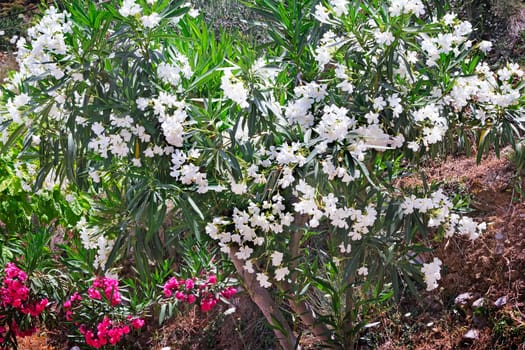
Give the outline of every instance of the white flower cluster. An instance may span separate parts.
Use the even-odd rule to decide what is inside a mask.
[[[408,14],[412,13],[417,16],[421,16],[425,14],[425,10],[424,5],[421,0],[392,0],[392,1],[388,9],[390,16],[399,16],[404,14]]]
[[[19,70],[5,87],[17,92],[19,85],[27,78],[32,77],[35,81],[49,77],[60,79],[66,74],[65,68],[60,65],[55,57],[68,57],[69,49],[65,41],[65,36],[71,32],[71,25],[69,21],[69,13],[59,12],[52,5],[44,14],[40,21],[28,30],[29,43],[23,36],[17,40],[17,62],[19,66]],[[22,112],[29,109],[31,102],[29,95],[24,92],[20,92],[6,102],[7,112],[0,114],[0,123],[10,118],[14,123],[30,125],[32,121]],[[50,91],[49,95],[56,96],[56,104],[50,106],[49,117],[60,121],[62,115],[58,106],[64,103],[65,99],[58,91]],[[7,139],[7,131],[3,129],[1,139]]]
[[[296,213],[309,216],[308,226],[312,228],[319,227],[321,219],[326,218],[333,227],[348,229],[348,236],[353,240],[360,240],[364,234],[368,233],[370,228],[376,222],[378,214],[374,206],[370,204],[363,210],[353,208],[349,208],[345,206],[339,207],[337,206],[339,199],[332,193],[322,196],[316,193],[316,189],[301,179],[295,187],[294,195],[298,198],[298,202],[293,204]]]
[[[352,154],[358,159],[364,159],[364,152],[370,148],[381,150],[406,146],[415,152],[443,141],[451,121],[461,112],[464,116],[476,118],[483,123],[490,116],[501,115],[502,109],[518,104],[523,86],[523,71],[515,64],[510,64],[494,73],[483,63],[479,63],[475,75],[463,76],[459,69],[451,73],[454,78],[451,91],[445,94],[441,91],[449,87],[436,85],[427,97],[427,101],[409,102],[410,88],[418,81],[425,81],[431,78],[416,67],[424,58],[429,68],[443,65],[442,55],[456,59],[473,45],[469,38],[473,26],[468,21],[461,21],[453,14],[447,14],[441,19],[435,19],[432,25],[439,26],[442,30],[416,34],[417,47],[407,45],[404,39],[396,40],[387,22],[380,18],[371,19],[360,26],[360,40],[356,40],[355,34],[342,25],[348,12],[344,1],[330,1],[328,5],[317,4],[314,17],[321,22],[340,30],[327,30],[319,44],[314,50],[320,73],[329,64],[334,66],[335,78],[340,80],[338,88],[351,94],[355,88],[352,80],[377,70],[376,65],[384,54],[385,47],[394,44],[391,64],[396,77],[387,91],[375,91],[373,96],[365,96],[373,105],[365,115],[368,125],[364,124],[360,115],[349,115],[343,108],[354,111],[346,105],[337,105],[339,113],[321,113],[315,109],[313,101],[296,93],[296,99],[288,103],[284,114],[290,125],[297,124],[305,131],[312,127],[328,141],[340,141],[347,130],[347,140],[353,141]],[[426,10],[421,0],[391,0],[388,10],[391,17],[402,16],[409,21],[403,24],[412,29],[409,16],[423,16]],[[411,133],[410,139],[405,140],[406,134],[391,135],[385,130],[392,130],[391,118],[398,118],[402,116],[410,118],[416,123],[410,124],[417,129],[417,134]],[[341,45],[345,45],[345,50],[354,53],[341,64],[341,55],[336,55]],[[491,42],[481,42],[476,46],[485,53],[491,49]],[[333,106],[321,106],[323,112]],[[476,104],[476,108],[467,108],[470,103]],[[317,114],[322,118],[316,126]],[[407,35],[412,35],[409,29]]]
[[[343,183],[349,183],[354,180],[360,177],[361,175],[359,170],[354,170],[354,174],[350,174],[347,168],[340,166],[336,167],[333,162],[332,156],[328,156],[323,160],[321,162],[322,166],[322,170],[324,174],[328,175],[328,180],[332,180],[335,178],[340,178]]]
[[[336,17],[340,17],[348,14],[348,10],[349,2],[348,0],[329,0],[328,8],[324,7],[321,3],[315,6],[315,10],[314,17],[318,20],[323,23],[334,23],[330,15],[332,14],[336,16]]]
[[[353,129],[356,124],[356,120],[347,116],[348,109],[342,107],[338,107],[334,105],[328,105],[324,107],[323,115],[320,121],[314,129],[325,142],[344,141],[349,135],[349,130]]]
[[[269,202],[264,200],[262,204],[250,203],[245,211],[235,208],[231,219],[228,219],[220,217],[214,218],[212,223],[208,223],[205,230],[208,235],[213,239],[218,241],[222,251],[229,253],[229,245],[233,243],[240,247],[236,255],[237,258],[245,261],[244,269],[250,273],[255,273],[254,261],[260,258],[252,256],[254,252],[254,247],[261,246],[266,242],[265,235],[279,234],[283,232],[285,227],[290,226],[294,219],[293,215],[285,210],[284,199],[281,195],[274,195]],[[283,265],[283,253],[276,251],[268,256],[271,260],[274,271],[273,278],[277,281],[283,280],[290,272],[288,268]],[[267,288],[271,286],[268,275],[264,272],[257,272],[257,279],[263,288]],[[286,240],[285,236],[281,239]]]
[[[141,5],[134,0],[124,0],[119,10],[120,15],[127,17],[135,17],[139,18],[140,22],[144,28],[148,28],[151,29],[157,27],[160,22],[162,18],[158,12],[152,12],[148,15],[143,14],[143,9]],[[156,2],[153,0],[149,0],[146,2],[150,5],[152,5]]]
[[[453,213],[450,217],[450,222],[445,233],[445,237],[450,237],[456,232],[461,235],[466,236],[472,241],[476,239],[485,231],[487,226],[485,222],[480,223],[476,223],[472,218],[465,216],[461,217],[457,214]]]
[[[440,259],[435,257],[432,262],[427,264],[425,262],[421,270],[424,275],[424,279],[427,285],[427,291],[431,291],[438,287],[438,283],[437,281],[441,279],[441,274],[440,274],[442,262]]]
[[[85,249],[96,249],[97,253],[93,264],[94,268],[104,268],[108,258],[113,248],[115,241],[113,240],[108,240],[101,232],[99,227],[95,226],[90,226],[86,221],[85,217],[81,217],[81,219],[77,222],[76,229],[80,232],[80,236],[82,244]]]
[[[416,209],[421,213],[428,214],[430,217],[427,224],[429,228],[434,228],[440,226],[445,227],[445,237],[451,237],[456,233],[469,237],[469,239],[474,240],[486,229],[486,223],[477,224],[474,220],[468,217],[460,217],[458,214],[452,213],[453,204],[449,198],[440,190],[431,193],[429,197],[419,198],[414,195],[409,197],[405,197],[401,207],[405,215],[412,214]]]
[[[405,215],[412,214],[416,209],[421,213],[430,215],[430,219],[428,221],[428,228],[437,227],[446,223],[449,219],[453,205],[449,198],[445,195],[441,189],[431,193],[429,197],[419,198],[412,194],[410,197],[405,197],[401,207]]]
[[[484,122],[486,117],[497,111],[497,109],[512,106],[519,102],[521,94],[519,90],[519,84],[512,84],[513,79],[522,80],[524,73],[517,64],[507,64],[507,66],[498,70],[496,75],[492,72],[485,62],[477,67],[477,75],[465,77],[458,77],[451,92],[445,97],[445,101],[460,111],[470,102],[475,101],[479,106],[475,116],[477,118]]]
[[[299,125],[304,130],[308,130],[314,123],[314,118],[310,110],[314,102],[321,102],[327,94],[327,84],[319,84],[315,82],[311,82],[304,85],[295,87],[294,91],[296,98],[287,104],[284,114],[287,121],[290,125]]]
[[[17,43],[17,60],[19,64],[20,72],[20,77],[38,76],[41,79],[47,76],[52,76],[57,79],[62,78],[65,74],[63,68],[59,66],[54,58],[58,55],[64,56],[68,54],[68,47],[65,41],[65,35],[71,32],[71,24],[69,21],[69,14],[65,12],[58,12],[56,8],[52,6],[45,11],[44,15],[36,25],[28,29],[28,35],[30,42],[30,50],[26,48],[26,41],[22,36]]]
[[[274,95],[270,92],[275,86],[276,78],[281,70],[272,66],[262,56],[253,63],[247,73],[250,86],[261,94],[265,100],[264,104],[277,115],[280,115],[280,105],[275,100]],[[235,102],[242,108],[247,108],[249,105],[248,100],[250,92],[247,88],[248,83],[238,76],[233,73],[234,70],[238,70],[238,67],[230,67],[224,69],[224,73],[221,79],[221,88],[225,97]],[[269,111],[261,111],[265,117]]]
[[[285,118],[290,125],[298,125],[305,133],[305,143],[314,131],[317,135],[316,151],[321,155],[327,151],[329,143],[350,144],[348,149],[356,159],[362,160],[365,156],[365,152],[370,149],[382,151],[388,148],[398,148],[403,146],[405,140],[402,134],[394,136],[387,134],[379,122],[379,112],[387,107],[391,108],[394,115],[399,115],[402,111],[401,100],[397,94],[390,96],[386,101],[380,96],[373,100],[374,110],[366,114],[364,119],[360,122],[354,117],[349,115],[348,109],[334,104],[323,105],[323,100],[328,94],[326,85],[312,82],[295,88],[296,99],[289,102],[284,111]],[[319,116],[317,123],[313,111],[317,103],[323,107],[322,112]],[[340,72],[339,76],[348,79],[347,75]],[[349,83],[345,79],[344,84]]]
[[[172,154],[172,165],[170,175],[185,185],[197,185],[197,193],[206,193],[209,189],[206,173],[202,172],[201,171],[199,166],[195,165],[200,156],[200,152],[194,149],[186,153],[182,150],[177,149]]]
[[[329,32],[324,33],[319,46],[316,47],[315,52],[315,59],[319,65],[319,69],[322,70],[332,59],[332,57],[337,51],[346,41],[331,31],[327,31]]]
[[[472,31],[472,26],[469,21],[456,22],[453,15],[449,15],[449,19],[445,18],[446,23],[451,22],[453,32],[447,33],[440,33],[435,37],[430,36],[427,34],[420,34],[421,47],[427,58],[426,64],[429,66],[437,65],[437,61],[439,60],[441,54],[448,54],[452,52],[457,56],[460,52],[460,46],[467,48],[471,47],[472,45],[468,38]]]
[[[163,82],[168,83],[179,90],[183,89],[180,85],[181,82],[181,78],[190,79],[193,73],[187,57],[179,53],[175,55],[174,63],[160,62],[157,68],[157,73],[159,77]]]
[[[225,97],[230,99],[238,104],[242,108],[247,108],[249,105],[248,101],[248,97],[249,93],[243,81],[232,73],[232,69],[226,69],[223,76],[221,80],[221,88],[223,92]]]
[[[444,114],[442,105],[431,103],[413,112],[412,117],[416,124],[422,126],[422,134],[421,143],[426,146],[437,143],[443,139],[448,128],[448,120],[442,115]],[[419,143],[414,143],[411,147],[416,152],[419,148]]]

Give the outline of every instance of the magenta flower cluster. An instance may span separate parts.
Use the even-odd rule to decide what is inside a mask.
[[[117,313],[110,312],[116,307],[122,304],[122,298],[119,291],[118,280],[105,277],[99,277],[94,280],[92,285],[87,291],[87,301],[91,301],[95,300],[107,302],[107,313],[99,323],[89,323],[79,319],[79,311],[85,312],[93,303],[81,304],[84,299],[77,291],[71,295],[69,299],[63,304],[67,320],[72,322],[78,327],[80,334],[84,337],[86,344],[96,349],[98,349],[106,345],[115,345],[121,341],[125,335],[129,334],[134,329],[141,329],[145,324],[145,320],[128,314],[125,319],[114,320],[109,316],[113,316]]]
[[[16,337],[26,337],[34,334],[37,330],[34,324],[34,318],[38,317],[44,310],[48,303],[47,299],[34,300],[31,295],[31,291],[27,284],[27,274],[10,261],[4,268],[4,276],[0,290],[0,345],[4,344],[10,333]],[[20,314],[29,316],[29,319],[23,325],[16,322],[15,317]]]
[[[35,300],[31,295],[30,289],[27,284],[27,274],[11,262],[4,267],[4,275],[0,291],[0,345],[4,344],[10,333],[16,337],[20,337],[29,336],[35,333],[37,329],[34,325],[34,318],[38,317],[44,310],[48,304],[48,299]],[[29,321],[23,325],[19,324],[15,321],[16,314],[29,315]]]
[[[229,299],[237,293],[237,290],[233,287],[227,287],[221,290],[217,285],[217,277],[213,274],[208,275],[204,274],[203,277],[199,278],[177,279],[176,277],[172,277],[163,285],[164,295],[166,298],[175,297],[176,300],[190,304],[199,304],[201,311],[206,312],[210,311],[219,301],[221,296],[226,299]]]

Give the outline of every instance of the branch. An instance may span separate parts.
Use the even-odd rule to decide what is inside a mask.
[[[246,289],[252,300],[262,312],[268,322],[272,327],[277,338],[281,346],[284,350],[291,350],[300,349],[300,347],[296,347],[297,343],[297,339],[293,333],[288,323],[280,311],[279,307],[271,296],[268,290],[260,286],[260,285],[256,279],[256,273],[249,273],[244,270],[244,262],[237,258],[234,254],[238,252],[238,247],[230,247],[230,257],[236,269],[237,273],[243,282]]]

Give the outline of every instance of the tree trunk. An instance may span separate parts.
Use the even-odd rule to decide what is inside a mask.
[[[230,257],[235,267],[238,274],[244,283],[244,287],[245,287],[252,300],[262,312],[269,324],[272,325],[274,332],[283,350],[288,350],[301,349],[297,344],[297,339],[293,333],[288,323],[279,309],[279,307],[273,299],[267,289],[261,287],[256,278],[256,274],[245,271],[243,267],[245,263],[235,256],[235,254],[239,250],[235,247],[230,247]]]

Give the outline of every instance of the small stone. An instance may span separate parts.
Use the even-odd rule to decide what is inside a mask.
[[[502,234],[503,233],[497,232],[495,236],[495,239],[498,240],[502,240],[506,237]]]
[[[478,330],[474,329],[470,329],[470,330],[466,332],[463,336],[463,339],[468,340],[476,340],[479,338],[479,334]]]
[[[476,309],[484,306],[485,304],[485,300],[484,298],[480,298],[476,300],[472,303],[472,307]]]
[[[455,305],[466,305],[470,299],[471,300],[473,297],[473,295],[471,293],[467,292],[459,295],[455,298]]]
[[[74,347],[70,348],[70,350],[81,350],[80,347],[76,346],[72,346]]]
[[[494,305],[498,308],[500,308],[507,304],[507,296],[503,296],[499,298],[494,302]]]

